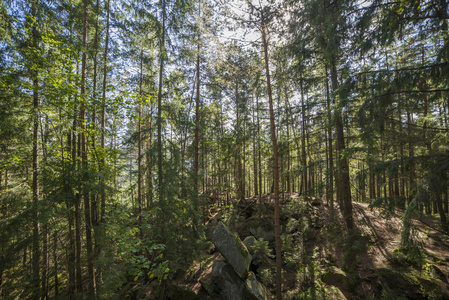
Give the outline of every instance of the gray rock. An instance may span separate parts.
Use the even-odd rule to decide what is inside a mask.
[[[324,275],[322,279],[323,282],[329,285],[333,285],[342,290],[346,290],[350,288],[353,284],[353,280],[342,270],[334,266],[332,266]]]
[[[168,286],[167,291],[167,299],[178,299],[195,300],[199,299],[198,295],[194,292],[190,290],[172,284]]]
[[[250,272],[246,279],[245,284],[248,296],[249,299],[254,300],[266,300],[267,298],[266,289],[256,278],[255,274],[252,272]]]
[[[226,263],[219,261],[218,261],[214,263],[212,267],[212,276],[213,278],[217,278],[222,276],[222,270]]]
[[[199,281],[198,281],[204,289],[208,294],[210,296],[214,296],[216,294],[216,290],[214,284],[203,279],[199,279]]]
[[[270,242],[274,242],[275,238],[274,229],[274,219],[270,217],[266,217],[262,218],[251,218],[247,220],[247,227],[248,227],[251,234],[257,239],[263,239]],[[281,233],[283,229],[281,225]]]
[[[249,230],[250,230],[251,234],[252,234],[258,239],[263,239],[270,242],[273,242],[275,239],[274,228],[273,231],[268,231],[264,228],[261,226],[251,226]]]
[[[220,262],[218,262],[213,265],[213,272],[212,270],[213,277],[213,281],[218,288],[218,292],[222,297],[224,299],[231,299],[240,300],[246,299],[244,295],[245,289],[245,283],[234,270],[231,265]]]
[[[243,243],[246,247],[250,253],[250,254],[254,254],[253,253],[251,249],[254,244],[256,240],[257,239],[253,236],[249,236],[244,239]]]
[[[252,258],[248,251],[246,247],[238,237],[231,233],[227,227],[221,222],[219,222],[212,234],[211,238],[213,242],[217,248],[227,260],[237,274],[239,275],[241,279],[245,279],[248,273],[249,268]]]

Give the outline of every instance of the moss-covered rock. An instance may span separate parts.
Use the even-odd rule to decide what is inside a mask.
[[[192,291],[179,286],[173,284],[168,286],[167,293],[167,298],[171,300],[185,299],[186,300],[195,300],[199,299],[198,295],[196,293]]]
[[[237,274],[244,280],[247,276],[252,258],[243,242],[236,236],[220,221],[212,234],[212,241],[217,248],[227,260]]]
[[[406,299],[418,300],[422,299],[443,300],[449,299],[449,295],[442,291],[440,286],[437,282],[416,276],[409,272],[401,272],[385,268],[379,268],[377,270],[382,288],[382,295],[387,298],[393,295],[402,295]]]
[[[245,287],[244,282],[234,270],[230,264],[226,264],[222,262],[218,262],[213,265],[212,272],[212,279],[214,283],[218,289],[218,295],[223,299],[230,299],[241,300],[245,299]]]
[[[246,279],[245,284],[248,299],[253,300],[265,300],[267,299],[267,295],[265,286],[259,282],[256,278],[255,274],[252,272],[250,272]]]
[[[341,290],[346,290],[346,291],[350,290],[354,287],[355,283],[355,279],[351,276],[346,273],[342,270],[334,266],[333,266],[322,276],[322,281],[328,285],[331,285],[336,287],[340,289]]]
[[[253,236],[249,236],[244,239],[243,243],[246,247],[252,256],[254,254],[251,251],[252,246],[253,246],[256,241],[256,238]]]

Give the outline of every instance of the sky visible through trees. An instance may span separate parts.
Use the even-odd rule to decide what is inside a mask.
[[[286,211],[291,212],[318,199],[327,206],[326,224],[339,224],[347,256],[360,239],[354,205],[363,204],[402,216],[400,250],[410,257],[419,252],[413,222],[419,215],[433,218],[441,235],[448,235],[449,109],[449,8],[445,0],[369,1],[294,0],[290,1],[128,0],[0,0],[0,298],[9,299],[115,299],[131,292],[133,284],[150,284],[156,298],[169,298],[168,286],[210,247],[211,220],[216,212],[229,224],[241,205],[250,201],[260,220],[269,215],[274,238],[270,246],[274,265],[255,275],[278,300],[287,294],[284,274],[289,257]],[[354,271],[355,267],[345,260],[343,268]],[[264,277],[273,277],[272,282],[264,282]]]

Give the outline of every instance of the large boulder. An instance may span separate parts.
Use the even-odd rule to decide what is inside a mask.
[[[167,299],[173,300],[180,299],[191,300],[195,300],[199,299],[198,295],[194,292],[185,288],[172,284],[168,286],[167,291],[167,296],[166,294]]]
[[[219,222],[212,234],[211,239],[214,244],[220,252],[227,260],[237,274],[239,275],[241,279],[245,279],[248,273],[250,265],[252,258],[247,249],[240,239],[231,232],[229,230],[222,222]]]
[[[257,239],[253,236],[250,236],[246,237],[243,241],[243,243],[246,247],[250,253],[251,254],[253,254],[252,250],[251,250],[253,245],[255,244],[256,240]]]
[[[385,268],[379,268],[377,271],[379,275],[379,279],[382,289],[383,289],[382,294],[393,300],[395,296],[400,295],[412,300],[425,299],[449,299],[449,296],[446,290],[441,289],[441,286],[434,279],[433,281],[417,276],[410,272],[402,272]]]
[[[342,290],[347,290],[351,289],[354,284],[354,282],[352,278],[342,270],[334,266],[332,266],[324,275],[322,279],[323,282],[328,285],[332,285]]]
[[[275,238],[274,229],[274,222],[273,218],[269,217],[265,217],[263,218],[251,218],[247,220],[248,227],[250,232],[255,238],[259,239],[263,239],[270,242],[274,242]]]
[[[245,282],[240,277],[234,270],[231,265],[222,262],[218,262],[213,265],[212,272],[212,279],[214,283],[218,288],[218,294],[224,299],[229,299],[242,300],[246,299],[244,295],[245,295]]]
[[[253,300],[266,300],[267,298],[266,287],[257,280],[255,274],[252,272],[250,272],[245,281],[246,291],[247,291],[248,299]]]

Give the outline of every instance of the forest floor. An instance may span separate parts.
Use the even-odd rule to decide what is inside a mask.
[[[283,227],[284,246],[283,251],[284,270],[283,277],[283,291],[286,299],[449,299],[449,236],[441,232],[436,218],[425,216],[415,216],[412,221],[411,232],[412,247],[407,248],[401,247],[401,232],[403,225],[401,218],[405,212],[398,209],[392,211],[380,208],[372,208],[366,203],[353,203],[353,209],[356,231],[352,236],[345,235],[344,223],[337,204],[333,222],[329,217],[329,207],[324,200],[310,198],[306,201],[299,201],[298,194],[284,194],[281,199],[282,208],[281,223]],[[242,240],[251,234],[247,222],[254,219],[271,220],[273,205],[270,196],[264,195],[262,199],[265,205],[259,206],[257,198],[248,198],[229,207],[213,207],[205,224],[209,229],[207,235],[211,233],[218,222],[223,220]],[[210,281],[213,263],[224,259],[212,244],[210,249],[203,251],[201,258],[190,266],[185,276],[172,282],[183,289],[192,291],[201,299],[216,299],[209,296],[200,282]],[[255,273],[273,295],[274,285],[274,269],[272,264],[268,269],[270,278],[260,278],[264,273]],[[270,242],[269,245],[274,255],[274,243]]]

